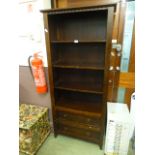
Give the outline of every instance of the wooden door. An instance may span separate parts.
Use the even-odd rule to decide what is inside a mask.
[[[131,96],[132,94],[135,90],[135,27],[134,25],[132,36],[132,41],[130,53],[129,65],[128,70],[127,72],[120,72],[118,84],[118,87],[122,87],[125,88],[124,98],[124,102],[127,103],[129,108],[130,108]],[[118,92],[117,90],[117,94],[118,96]]]
[[[117,102],[117,94],[118,88],[119,74],[119,70],[116,69],[117,66],[120,66],[121,55],[121,51],[118,52],[114,47],[111,52],[110,59],[109,74],[108,93],[107,100],[111,102]],[[113,43],[122,45],[123,39],[124,24],[125,18],[126,2],[118,2],[116,5],[116,7],[114,17],[113,33],[112,37],[112,41]]]
[[[121,41],[122,48],[120,56],[115,58],[115,65],[114,65],[116,69],[115,72],[115,79],[113,93],[113,101],[118,102],[127,103],[129,108],[130,108],[131,96],[132,94],[135,90],[135,32],[134,19],[135,21],[134,12],[135,2],[133,1],[126,3],[126,8],[124,14],[124,27],[122,31],[123,35]]]

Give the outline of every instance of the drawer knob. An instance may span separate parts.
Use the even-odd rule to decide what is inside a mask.
[[[63,117],[67,117],[67,114],[64,114]]]
[[[90,118],[89,119],[88,117],[87,122],[90,122]]]
[[[68,128],[66,127],[64,127],[64,130],[68,130]]]
[[[90,136],[90,132],[86,132],[86,135],[89,136]]]
[[[107,81],[110,83],[112,83],[112,80]]]

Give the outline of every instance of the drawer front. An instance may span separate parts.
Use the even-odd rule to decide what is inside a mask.
[[[81,138],[85,140],[92,141],[96,143],[99,143],[100,135],[101,134],[97,132],[93,132],[91,131],[85,130],[78,128],[71,127],[66,125],[58,124],[57,125],[58,129],[58,133],[67,135],[72,136],[77,138]]]
[[[100,118],[95,118],[88,116],[83,116],[69,113],[65,112],[57,112],[58,118],[67,120],[72,121],[78,123],[86,124],[90,126],[94,126],[98,128],[100,128],[100,121],[101,123]]]

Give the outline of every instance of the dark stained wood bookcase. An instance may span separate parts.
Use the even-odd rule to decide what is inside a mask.
[[[48,68],[52,106],[54,130],[55,136],[62,134],[75,137],[96,143],[102,148],[103,142],[103,136],[105,132],[105,126],[106,116],[108,76],[109,61],[109,57],[111,49],[111,40],[113,24],[113,7],[96,6],[94,7],[66,8],[67,9],[55,9],[41,10],[44,17],[44,23],[47,55],[48,59]]]

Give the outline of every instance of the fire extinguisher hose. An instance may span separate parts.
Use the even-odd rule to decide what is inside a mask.
[[[33,74],[31,66],[31,62],[30,61],[33,56],[29,56],[28,58],[28,62],[30,71],[33,78],[34,81],[34,79]]]

